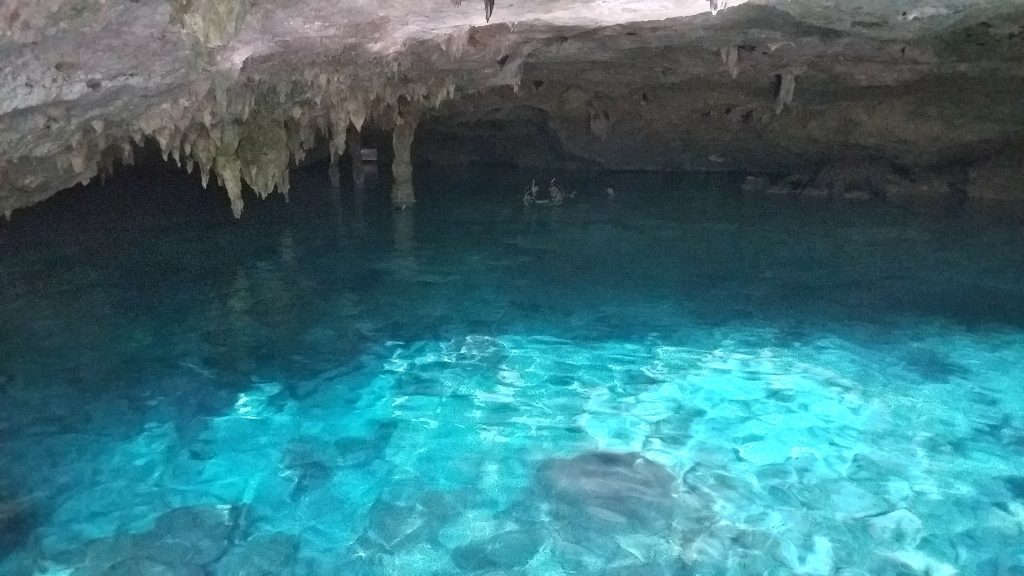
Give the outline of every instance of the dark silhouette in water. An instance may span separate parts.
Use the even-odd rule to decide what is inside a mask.
[[[29,498],[8,498],[0,490],[0,560],[26,545],[35,529],[38,519],[37,514],[31,503]]]

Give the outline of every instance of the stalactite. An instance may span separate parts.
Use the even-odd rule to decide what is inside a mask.
[[[785,106],[792,104],[795,88],[795,76],[793,72],[788,71],[776,76],[775,112],[777,115],[781,113]]]
[[[216,150],[208,126],[200,124],[196,124],[196,131],[191,143],[191,147],[190,158],[193,158],[200,169],[201,177],[201,181],[204,188],[208,186],[210,174],[214,164],[216,155]]]
[[[127,166],[131,166],[135,164],[134,150],[133,146],[127,142],[122,142],[121,147],[121,161],[123,165]]]
[[[214,173],[230,199],[233,214],[238,218],[243,210],[243,186],[249,186],[260,198],[276,191],[287,194],[289,186],[288,169],[292,161],[299,162],[322,134],[328,137],[334,156],[350,150],[355,184],[361,185],[364,177],[361,159],[361,133],[368,121],[383,129],[394,128],[395,161],[394,170],[396,185],[393,198],[397,207],[413,204],[411,145],[421,111],[438,107],[455,96],[457,75],[446,74],[412,80],[405,75],[397,58],[381,57],[369,67],[374,73],[306,70],[293,80],[266,79],[255,76],[240,78],[214,72],[195,81],[177,97],[144,108],[129,125],[96,117],[81,120],[55,159],[63,178],[87,182],[101,170],[105,175],[119,157],[126,165],[134,160],[132,142],[141,147],[148,137],[158,145],[162,156],[191,172],[198,167],[204,188]],[[503,65],[504,84],[516,79],[521,73],[522,55],[516,55]],[[447,48],[455,56],[467,48],[468,28],[452,35]]]
[[[76,133],[70,143],[70,151],[68,155],[69,164],[75,175],[79,175],[85,172],[89,151],[88,144],[84,142],[81,133]]]
[[[362,160],[362,144],[361,133],[354,126],[350,125],[347,131],[346,146],[351,162],[351,169],[353,181],[356,186],[361,186],[365,180],[365,172]]]
[[[611,118],[610,113],[606,110],[600,110],[590,105],[589,110],[589,126],[591,133],[603,140],[607,138],[611,123]]]
[[[336,157],[332,157],[328,164],[328,170],[329,184],[332,191],[339,194],[341,190],[341,177],[339,164]]]
[[[116,159],[115,152],[113,149],[107,149],[100,155],[98,174],[101,185],[102,184],[106,183],[107,179],[114,173],[114,167]]]
[[[356,129],[361,131],[368,114],[366,104],[361,98],[355,98],[350,101],[348,111],[351,122],[356,128]]]
[[[485,20],[488,23],[493,13],[494,7],[494,0],[484,0]],[[462,4],[462,0],[452,0],[452,3],[457,6],[459,6]]]
[[[262,113],[253,116],[247,121],[241,124],[237,151],[242,176],[259,197],[264,198],[276,189],[287,197],[289,186],[288,172],[289,156],[288,137],[282,120],[266,113]]]
[[[733,44],[725,48],[720,48],[720,53],[723,63],[725,63],[730,76],[734,79],[738,78],[739,68],[739,51],[737,45]]]
[[[305,108],[297,105],[292,107],[290,115],[285,121],[285,128],[288,139],[288,149],[295,164],[301,162],[304,158],[307,150],[313,148],[316,142],[318,130],[317,122],[313,119],[313,114]]]
[[[244,204],[241,194],[242,189],[241,178],[241,167],[237,152],[239,141],[239,128],[236,123],[230,122],[222,127],[220,140],[217,150],[214,165],[220,184],[225,187],[229,197],[233,214],[236,218],[240,218]]]
[[[411,156],[411,147],[414,139],[417,120],[416,114],[409,110],[403,110],[396,118],[392,137],[393,143],[393,160],[392,169],[394,180],[391,198],[393,206],[403,209],[415,203],[415,199],[412,178],[413,170]]]
[[[346,147],[345,139],[350,121],[349,109],[338,107],[330,112],[330,129],[331,135],[330,146],[332,157],[344,154]]]

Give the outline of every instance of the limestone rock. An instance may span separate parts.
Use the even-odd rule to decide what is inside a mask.
[[[775,195],[802,195],[813,196],[822,195],[817,188],[809,185],[809,179],[805,176],[801,174],[791,174],[780,181],[765,188],[764,192]]]
[[[867,159],[856,159],[837,162],[830,164],[820,171],[811,186],[816,193],[842,198],[861,199],[884,198],[910,186],[909,181],[898,173],[893,165],[883,160]]]
[[[746,177],[742,186],[742,191],[749,193],[762,193],[767,191],[770,185],[770,179],[767,177],[761,177],[750,176]]]
[[[574,524],[581,523],[588,527],[605,526],[613,530],[653,531],[664,530],[671,522],[675,514],[676,502],[674,496],[676,478],[660,465],[638,454],[601,452],[581,454],[569,460],[551,460],[541,467],[538,480],[554,506],[554,514]]]
[[[788,71],[781,74],[777,75],[776,80],[777,84],[776,89],[775,103],[774,107],[776,115],[780,114],[786,106],[792,105],[795,92],[796,80],[795,73]]]
[[[5,215],[131,162],[132,147],[152,138],[168,158],[190,169],[198,167],[205,183],[213,173],[239,215],[249,194],[288,193],[287,169],[322,137],[342,152],[348,125],[396,132],[398,204],[411,203],[412,130],[425,159],[556,164],[654,170],[739,170],[783,175],[853,157],[878,158],[919,170],[992,158],[975,166],[967,183],[973,197],[1020,196],[1013,169],[1020,155],[1003,161],[1001,152],[1024,149],[1018,94],[1024,92],[1020,24],[1024,6],[1008,0],[937,0],[925,7],[861,1],[824,6],[819,0],[749,2],[721,0],[674,2],[571,0],[555,3],[514,3],[497,8],[502,22],[489,23],[495,3],[485,1],[483,14],[446,3],[386,0],[370,5],[356,0],[297,0],[288,3],[229,0],[9,0],[0,5],[0,214]],[[856,175],[825,179],[844,193],[879,194],[890,183]],[[493,119],[513,117],[518,141]],[[776,114],[792,104],[799,99],[799,114]],[[408,110],[418,111],[415,123],[403,119]]]
[[[212,47],[225,45],[230,41],[241,26],[251,6],[250,0],[172,0],[173,17],[187,35],[192,37],[203,46]]]

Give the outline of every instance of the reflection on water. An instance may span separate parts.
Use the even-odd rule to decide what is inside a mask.
[[[579,195],[561,207],[523,207],[520,190],[535,175],[493,174],[459,180],[439,174],[418,183],[416,210],[391,212],[386,186],[348,184],[335,172],[298,173],[290,203],[253,203],[243,222],[232,222],[184,182],[168,180],[175,203],[146,211],[152,199],[105,210],[88,208],[106,197],[60,199],[0,231],[0,574],[469,574],[718,575],[1015,574],[1024,570],[1020,541],[1024,532],[1024,267],[1019,207],[930,208],[738,196],[725,181],[603,174],[574,182]]]

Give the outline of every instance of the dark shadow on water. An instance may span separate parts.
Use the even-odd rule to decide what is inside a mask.
[[[122,381],[180,373],[182,362],[230,387],[247,385],[250,376],[305,378],[358,356],[382,341],[456,337],[465,332],[504,333],[534,331],[577,340],[639,337],[653,332],[670,335],[681,321],[709,325],[750,323],[776,326],[779,332],[810,338],[823,323],[866,322],[882,327],[913,317],[942,320],[969,327],[1024,326],[1022,235],[1011,216],[977,208],[950,216],[940,207],[849,203],[740,195],[735,176],[592,173],[558,175],[560,184],[578,195],[560,207],[523,207],[520,192],[532,180],[548,181],[548,173],[440,171],[421,174],[414,213],[390,213],[385,181],[370,179],[363,190],[333,188],[323,165],[295,172],[289,204],[279,194],[262,201],[248,197],[242,221],[233,221],[222,193],[199,188],[197,178],[170,171],[153,180],[128,172],[103,185],[70,191],[17,215],[0,233],[0,312],[4,313],[2,360],[42,355],[51,359],[43,373],[67,381]],[[953,366],[923,356],[906,359],[907,366],[940,380],[963,375]],[[671,315],[636,314],[632,306],[662,305]]]
[[[129,172],[105,185],[70,191],[21,213],[0,233],[0,309],[4,314],[2,359],[44,355],[84,380],[125,380],[159,371],[178,372],[183,350],[198,354],[187,363],[212,372],[219,382],[246,381],[250,375],[313,375],[382,341],[453,337],[464,331],[500,333],[534,330],[575,339],[629,338],[654,332],[670,334],[680,319],[713,325],[746,322],[775,325],[783,332],[809,334],[824,322],[869,322],[881,326],[910,317],[935,318],[967,326],[1024,326],[1023,264],[1017,256],[1024,242],[1010,218],[979,209],[950,218],[941,209],[738,195],[734,177],[591,173],[559,175],[561,184],[578,195],[561,207],[523,207],[520,194],[524,184],[550,175],[518,172],[432,172],[421,176],[415,213],[390,213],[384,182],[370,179],[365,190],[332,190],[323,165],[295,172],[289,204],[277,194],[264,201],[248,198],[242,221],[232,220],[221,192],[200,190],[195,179],[171,171],[154,181]],[[907,359],[908,366],[945,380],[957,370],[924,357]],[[677,316],[635,315],[630,304],[660,304]],[[572,328],[579,315],[593,314],[590,326]],[[99,342],[109,349],[87,355]],[[473,308],[462,308],[457,293]]]
[[[0,489],[0,561],[29,544],[36,529],[42,522],[43,514],[36,500],[27,496],[16,497]]]
[[[970,370],[962,364],[951,360],[946,356],[931,349],[918,347],[902,355],[900,359],[906,368],[916,373],[925,380],[941,383],[948,383],[954,379],[963,379],[970,375]]]

